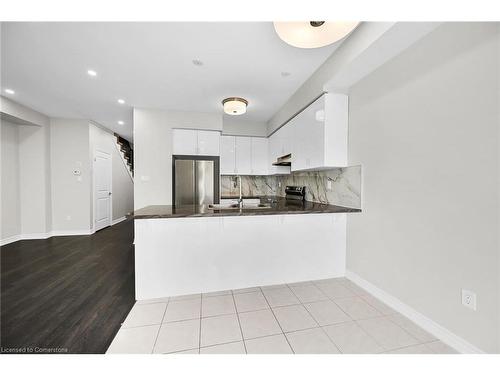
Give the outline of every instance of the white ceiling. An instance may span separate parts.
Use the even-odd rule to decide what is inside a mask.
[[[1,70],[2,96],[6,87],[16,90],[15,95],[7,97],[52,117],[84,118],[91,119],[132,140],[132,107],[145,107],[177,110],[222,113],[221,99],[230,96],[242,96],[249,100],[248,112],[241,119],[260,122],[267,121],[337,47],[339,43],[319,49],[299,49],[288,45],[279,39],[271,22],[207,23],[166,22],[162,23],[2,23]],[[88,68],[99,73],[93,79],[87,75]],[[199,67],[192,63],[193,58],[205,63]],[[125,106],[117,104],[118,97],[126,100]],[[281,72],[292,73],[287,77],[282,77]],[[118,119],[126,123],[122,126],[117,124]]]

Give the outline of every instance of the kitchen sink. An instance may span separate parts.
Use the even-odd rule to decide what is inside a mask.
[[[239,210],[240,208],[238,204],[210,204],[207,208],[214,210]],[[267,203],[243,203],[242,209],[266,209],[271,208],[271,204]]]

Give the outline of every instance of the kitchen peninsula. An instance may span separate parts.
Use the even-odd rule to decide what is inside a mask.
[[[356,209],[339,206],[309,202],[292,202],[278,197],[265,207],[212,209],[207,205],[171,206],[149,206],[138,210],[134,213],[135,223],[136,300],[140,300],[187,294],[225,290],[343,276],[345,271],[346,243],[346,213],[361,211]]]

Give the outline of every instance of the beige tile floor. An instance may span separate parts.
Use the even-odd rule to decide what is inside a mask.
[[[347,279],[339,278],[284,285],[276,285],[157,299],[137,302],[131,311],[108,349],[107,353],[235,354],[319,354],[358,353],[449,354],[455,351],[403,316],[397,313]]]

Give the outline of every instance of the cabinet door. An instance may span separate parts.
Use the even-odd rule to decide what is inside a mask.
[[[293,120],[293,138],[292,171],[301,170],[305,170],[323,167],[324,165],[325,136],[324,131],[324,120],[321,119],[321,116],[316,117],[316,113],[324,108],[324,101],[322,97],[312,104],[296,116]]]
[[[268,138],[251,137],[251,174],[256,175],[268,175]]]
[[[271,163],[275,162],[280,155],[279,154],[279,149],[280,145],[279,144],[279,140],[277,132],[275,132],[269,137],[268,144],[268,156],[270,160],[270,164]]]
[[[220,167],[220,174],[230,175],[235,173],[236,168],[235,163],[235,136],[221,136],[221,144]]]
[[[325,143],[327,140],[325,139],[324,96],[317,100],[301,113],[303,121],[307,128],[308,140],[306,144],[306,169],[325,167]]]
[[[236,174],[247,175],[251,174],[251,137],[235,137],[236,169]]]
[[[280,131],[280,140],[281,156],[285,155],[293,153],[292,152],[292,130],[294,122],[292,120],[281,128]]]
[[[197,130],[177,129],[173,129],[173,155],[197,155]]]
[[[220,156],[220,133],[216,131],[204,131],[200,130],[198,133],[198,150],[197,155]]]
[[[306,169],[307,147],[307,128],[305,124],[298,116],[294,118],[294,124],[292,136],[293,148],[292,161],[291,166],[291,170],[293,171]]]

